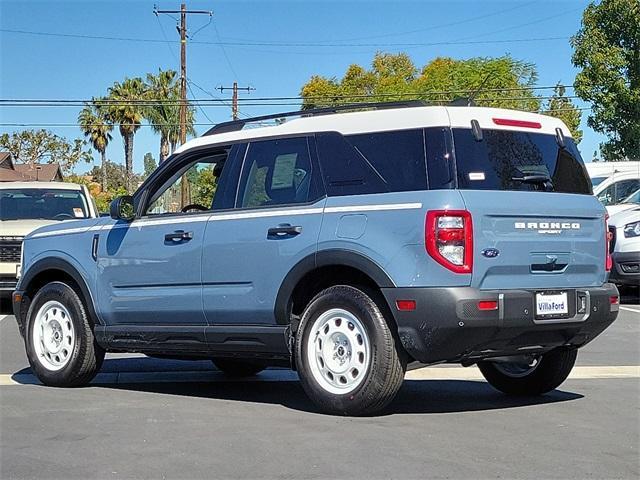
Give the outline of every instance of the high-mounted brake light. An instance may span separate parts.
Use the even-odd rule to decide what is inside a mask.
[[[541,123],[537,122],[521,120],[511,119],[497,118],[493,118],[494,124],[504,126],[520,127],[524,128],[541,129],[542,127]]]
[[[427,212],[425,227],[425,239],[426,249],[430,256],[443,266],[456,273],[472,273],[473,255],[473,230],[471,213],[465,210],[436,210]]]
[[[609,215],[605,213],[604,229],[605,227],[605,252],[606,250],[605,268],[606,272],[610,272],[612,268],[611,245],[611,243],[613,236],[609,229],[608,223]]]

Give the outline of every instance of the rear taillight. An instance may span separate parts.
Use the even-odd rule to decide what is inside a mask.
[[[609,214],[605,214],[605,226],[604,224],[605,232],[605,247],[606,253],[605,268],[607,272],[611,271],[612,265],[612,259],[610,249],[610,245],[613,235],[609,230],[608,223]]]
[[[438,210],[427,212],[425,234],[426,249],[430,256],[446,268],[456,273],[471,273],[473,261],[473,231],[471,214],[465,210]]]

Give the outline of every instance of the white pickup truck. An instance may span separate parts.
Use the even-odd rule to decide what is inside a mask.
[[[97,210],[95,204],[86,187],[78,184],[57,182],[1,182],[0,187],[0,295],[7,295],[14,290],[20,270],[22,243],[24,237],[39,227],[63,221],[70,221],[97,217]]]

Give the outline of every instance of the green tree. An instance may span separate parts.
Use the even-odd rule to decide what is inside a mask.
[[[403,53],[393,54],[379,52],[375,55],[370,69],[352,64],[341,79],[314,76],[302,87],[303,109],[347,103],[369,102],[419,99],[437,104],[449,102],[457,98],[475,95],[475,101],[481,105],[536,111],[540,110],[540,100],[532,91],[538,76],[535,65],[505,56],[497,58],[475,58],[460,60],[439,56],[420,69],[415,66],[408,55]]]
[[[126,188],[126,172],[123,165],[107,160],[104,165],[107,175],[107,181],[105,191],[116,190],[122,188]],[[103,168],[95,167],[87,174],[93,178],[100,178]]]
[[[144,171],[143,176],[145,179],[157,168],[157,164],[151,152],[147,152],[144,156],[143,159]]]
[[[598,3],[591,2],[583,13],[581,28],[571,40],[574,51],[572,59],[574,65],[580,69],[575,81],[575,91],[582,99],[591,103],[592,111],[587,123],[596,131],[607,135],[608,141],[601,145],[602,156],[606,160],[640,159],[640,0],[603,0]]]
[[[114,128],[107,114],[107,110],[104,105],[104,101],[101,106],[101,104],[92,99],[80,112],[78,116],[78,121],[80,128],[88,139],[94,149],[100,153],[102,170],[100,177],[102,190],[106,190],[107,176],[106,165],[106,149],[112,138],[111,132]]]
[[[147,74],[146,80],[147,88],[147,97],[151,104],[145,109],[145,116],[156,133],[160,134],[160,149],[159,162],[162,163],[173,149],[179,141],[180,123],[180,89],[176,72],[172,70],[159,70],[157,75]],[[195,109],[188,105],[187,112],[187,135],[195,135],[194,125]]]
[[[543,114],[553,116],[562,120],[572,133],[574,139],[577,144],[581,141],[583,133],[580,128],[581,118],[581,112],[570,99],[565,96],[565,87],[559,84],[554,88],[554,94],[545,104],[542,111]]]
[[[81,139],[75,139],[70,141],[47,130],[42,129],[38,130],[26,130],[0,135],[0,148],[10,152],[17,163],[33,164],[40,163],[58,163],[65,174],[70,172],[79,161],[91,162],[93,158],[89,150],[85,150],[86,142]]]
[[[144,83],[140,77],[127,78],[122,82],[116,82],[109,88],[108,103],[108,115],[111,121],[118,124],[120,133],[123,139],[125,155],[125,167],[127,179],[127,190],[131,193],[133,186],[132,182],[133,170],[133,151],[134,135],[140,127],[145,114],[145,108],[143,102],[146,95],[146,88]]]

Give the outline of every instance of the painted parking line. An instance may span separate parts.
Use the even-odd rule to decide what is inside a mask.
[[[622,310],[629,311],[637,313],[640,313],[640,306],[636,307],[624,306],[620,306],[618,307]]]
[[[189,383],[208,382],[212,383],[241,382],[285,382],[298,381],[298,377],[295,372],[288,370],[267,370],[251,378],[239,379],[229,379],[219,372],[213,371],[176,371],[154,372],[117,372],[101,373],[92,381],[92,385],[137,384],[148,383]],[[478,368],[448,367],[428,367],[407,372],[405,376],[406,380],[463,380],[480,381],[484,380]],[[574,380],[597,379],[640,379],[640,366],[579,366],[574,368],[569,378]],[[22,374],[0,374],[0,386],[23,385],[36,385],[40,383],[34,375],[29,373]]]

